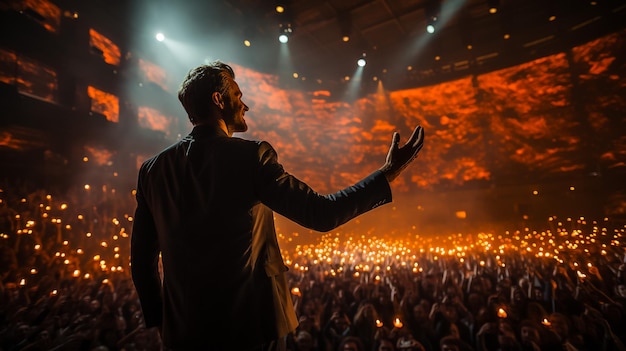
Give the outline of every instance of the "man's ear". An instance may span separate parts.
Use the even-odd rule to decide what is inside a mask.
[[[216,105],[221,109],[225,108],[224,107],[224,104],[222,96],[222,94],[218,92],[213,92],[211,96],[213,103]]]

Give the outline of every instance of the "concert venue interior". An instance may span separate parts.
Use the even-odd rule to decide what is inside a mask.
[[[394,130],[405,140],[414,126],[423,125],[427,139],[418,159],[392,184],[394,201],[325,234],[307,230],[276,214],[279,240],[288,264],[309,255],[304,261],[331,260],[336,249],[355,259],[349,248],[374,251],[381,256],[419,252],[432,255],[464,255],[479,246],[483,251],[511,249],[562,263],[568,250],[576,255],[590,251],[624,260],[626,209],[626,6],[622,1],[408,0],[257,1],[245,0],[193,1],[120,1],[12,0],[0,4],[0,122],[1,240],[12,244],[35,231],[52,232],[62,248],[52,250],[56,257],[84,252],[99,273],[126,272],[134,204],[133,194],[138,168],[143,160],[187,134],[192,128],[175,94],[184,74],[195,65],[218,59],[231,64],[250,110],[246,115],[249,131],[236,137],[267,140],[274,146],[284,167],[322,194],[331,193],[355,182],[382,166]],[[81,260],[66,262],[68,274],[83,277],[93,275]],[[15,283],[29,284],[34,267],[30,273],[17,274]],[[287,43],[278,42],[278,34],[289,34]],[[359,58],[367,60],[364,67],[356,65]],[[37,236],[36,245],[46,244]],[[433,23],[433,34],[425,29]]]

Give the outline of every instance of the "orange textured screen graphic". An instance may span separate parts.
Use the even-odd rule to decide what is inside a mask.
[[[17,89],[20,93],[27,94],[34,97],[51,102],[55,102],[57,98],[58,87],[57,76],[55,71],[39,62],[22,55],[19,55],[14,52],[0,49],[0,82],[11,85],[15,85]]]
[[[91,111],[95,112],[100,113],[105,116],[108,121],[116,123],[119,122],[119,101],[118,97],[112,94],[103,91],[96,88],[92,86],[88,86],[88,95],[91,99]]]
[[[618,132],[622,126],[626,102],[623,93],[625,66],[614,57],[625,48],[624,33],[617,33],[573,49],[571,53],[556,54],[516,66],[432,86],[396,91],[382,89],[353,103],[320,100],[320,94],[280,89],[276,77],[236,66],[237,79],[244,93],[244,100],[251,108],[245,116],[251,129],[242,137],[267,140],[276,147],[281,161],[290,172],[306,181],[320,192],[331,192],[357,181],[382,165],[394,130],[400,132],[403,143],[417,124],[425,127],[427,142],[419,157],[418,166],[412,167],[392,184],[397,191],[409,192],[414,189],[449,189],[470,184],[486,184],[496,179],[500,182],[537,182],[583,173],[594,167],[614,167],[623,165],[626,159],[626,139]]]
[[[86,145],[84,148],[86,155],[88,155],[90,160],[96,164],[96,165],[101,166],[110,165],[112,162],[113,152],[109,150],[98,147]]]
[[[142,106],[138,107],[138,122],[141,127],[163,132],[165,135],[169,136],[171,132],[172,118],[166,116],[157,110],[153,108]]]
[[[138,59],[138,64],[141,71],[143,75],[146,80],[155,84],[162,88],[165,92],[170,90],[167,83],[167,75],[165,70],[159,66],[149,61],[142,59]]]
[[[36,14],[35,17],[38,22],[47,30],[51,32],[58,32],[61,21],[61,11],[59,7],[51,2],[46,0],[24,0],[11,3],[10,6],[14,9],[20,11],[24,11],[28,14],[30,10]]]
[[[103,58],[105,62],[112,65],[119,66],[121,59],[121,53],[119,47],[109,39],[95,30],[90,28],[89,32],[90,36],[90,45],[100,50],[103,54]]]

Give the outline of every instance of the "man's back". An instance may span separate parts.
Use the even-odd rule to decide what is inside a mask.
[[[281,275],[285,270],[279,251],[270,259],[267,253],[269,242],[276,240],[270,211],[262,225],[255,227],[259,219],[258,213],[266,210],[262,202],[304,225],[322,230],[332,229],[359,214],[390,200],[389,186],[381,174],[369,180],[378,190],[365,193],[363,187],[351,188],[330,196],[321,196],[293,177],[285,173],[269,144],[228,137],[215,128],[195,128],[189,136],[144,163],[140,171],[137,193],[138,205],[133,232],[134,245],[133,256],[138,259],[143,253],[141,247],[151,247],[145,243],[155,239],[162,254],[164,274],[163,287],[163,339],[174,346],[209,333],[237,338],[236,332],[246,330],[252,346],[262,340],[271,340],[277,338],[271,276]],[[133,264],[134,271],[140,281],[142,268]],[[147,232],[155,232],[158,237],[150,239]]]
[[[251,209],[256,203],[251,177],[257,164],[255,157],[258,144],[217,134],[212,130],[206,130],[196,135],[187,137],[145,163],[141,171],[138,192],[142,194],[151,213],[162,252],[164,275],[163,290],[165,306],[164,313],[164,340],[173,339],[175,345],[192,341],[194,337],[204,339],[207,333],[217,333],[225,338],[230,330],[247,330],[237,326],[258,325],[260,321],[247,319],[260,317],[260,305],[250,296],[268,299],[266,293],[252,275],[251,255],[252,227]]]
[[[285,275],[286,270],[278,245],[273,220],[273,210],[311,230],[328,231],[367,211],[391,201],[391,190],[389,185],[416,156],[423,144],[423,130],[418,126],[405,145],[399,146],[399,134],[395,132],[384,165],[356,184],[329,195],[320,195],[304,183],[284,171],[273,148],[266,142],[255,142],[232,138],[233,133],[245,133],[248,128],[244,115],[250,109],[242,100],[243,93],[236,82],[233,67],[218,61],[189,70],[177,94],[194,128],[189,136],[143,164],[138,177],[137,200],[131,243],[131,271],[147,327],[161,327],[162,342],[170,349],[207,349],[207,337],[213,350],[235,349],[242,350],[284,346],[284,336],[296,329],[297,321]],[[163,262],[163,281],[158,268],[160,254]]]

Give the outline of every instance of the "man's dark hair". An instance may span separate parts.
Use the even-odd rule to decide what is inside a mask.
[[[230,85],[229,78],[234,80],[235,76],[232,67],[220,61],[214,61],[214,62],[196,67],[190,70],[181,84],[178,93],[178,98],[186,111],[191,122],[194,125],[206,121],[209,115],[212,92],[218,92],[225,96]]]

